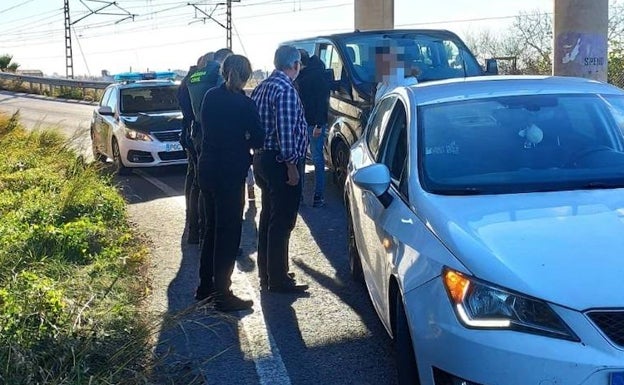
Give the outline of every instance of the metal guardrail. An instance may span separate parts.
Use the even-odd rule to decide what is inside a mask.
[[[84,96],[87,90],[103,90],[112,82],[100,81],[87,81],[71,79],[51,78],[13,74],[13,73],[0,72],[0,81],[8,81],[17,84],[27,84],[27,88],[32,92],[42,93],[47,89],[53,95],[55,88],[60,88],[81,89]]]
[[[100,81],[87,81],[71,79],[51,78],[21,75],[3,72],[0,72],[0,79],[18,81],[27,83],[40,84],[61,87],[92,89],[104,89],[112,82]]]

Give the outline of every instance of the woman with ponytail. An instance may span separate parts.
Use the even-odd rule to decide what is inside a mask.
[[[252,307],[253,301],[239,298],[230,291],[232,274],[241,236],[243,197],[247,173],[251,163],[250,149],[262,146],[265,134],[261,126],[256,104],[245,94],[243,88],[251,75],[252,70],[249,60],[241,55],[231,55],[222,63],[222,73],[225,83],[208,91],[205,95],[201,107],[200,119],[202,130],[201,152],[198,162],[198,176],[200,188],[204,197],[206,217],[200,264],[200,283],[195,294],[196,300],[213,299],[216,310],[227,311],[245,310]]]

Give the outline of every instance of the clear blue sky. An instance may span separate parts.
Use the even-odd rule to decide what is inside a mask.
[[[95,11],[106,4],[100,1],[70,0],[72,29],[74,75],[100,75],[102,68],[110,71],[186,69],[202,54],[225,46],[225,29],[213,21],[201,21],[202,13],[187,5],[188,1],[158,0],[116,0],[120,8],[109,7],[102,11],[114,15],[93,15],[78,20],[90,12],[85,4]],[[248,56],[255,69],[272,70],[272,53],[280,42],[297,38],[354,30],[354,0],[242,0],[233,4],[233,47],[235,52]],[[0,4],[0,54],[11,54],[22,69],[39,69],[48,74],[65,74],[65,48],[63,0],[3,0]],[[487,29],[496,31],[508,28],[515,16],[522,12],[553,12],[553,0],[395,0],[395,26],[403,28],[445,28],[462,36]],[[204,4],[198,7],[225,25],[225,6],[215,6],[216,0],[194,2]],[[126,11],[136,15],[133,19],[122,20]]]

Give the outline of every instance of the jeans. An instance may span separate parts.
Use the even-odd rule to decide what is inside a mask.
[[[327,126],[324,124],[321,128],[321,134],[317,137],[312,136],[314,128],[312,126],[308,126],[310,142],[310,150],[315,171],[315,184],[314,197],[324,197],[325,181],[325,162],[323,148],[327,130]]]

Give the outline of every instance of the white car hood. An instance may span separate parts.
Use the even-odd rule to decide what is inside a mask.
[[[465,267],[477,277],[513,290],[578,310],[601,307],[624,307],[624,209],[624,189],[479,196],[446,196],[424,195],[425,205],[418,205],[421,218]]]

